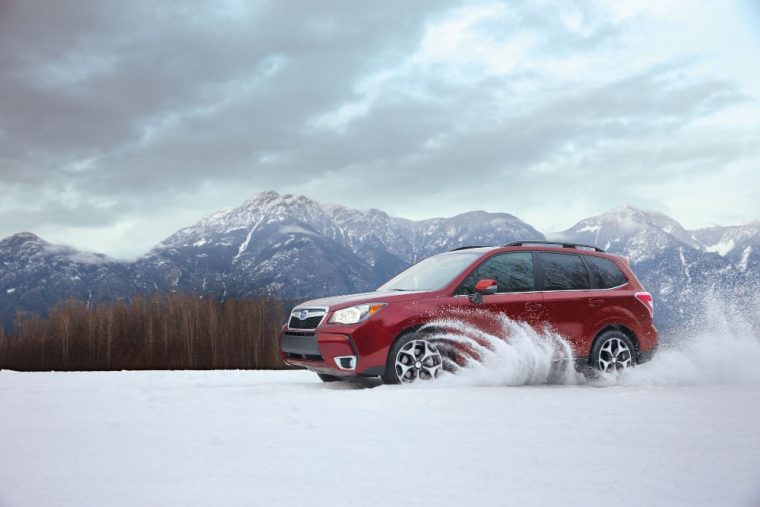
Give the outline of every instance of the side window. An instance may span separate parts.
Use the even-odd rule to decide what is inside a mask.
[[[531,252],[514,252],[494,256],[485,261],[472,272],[464,281],[457,292],[459,294],[474,294],[474,287],[478,280],[488,278],[497,280],[497,293],[534,291],[535,287],[533,269],[533,258]]]
[[[541,265],[543,273],[543,290],[579,290],[590,289],[590,281],[588,271],[579,255],[542,252],[538,254],[541,260]]]
[[[620,268],[613,262],[607,259],[591,256],[589,255],[585,257],[590,269],[592,280],[592,286],[596,288],[611,288],[621,286],[628,282],[627,278]]]

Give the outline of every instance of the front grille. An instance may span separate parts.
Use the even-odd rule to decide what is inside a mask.
[[[315,333],[314,332],[304,331],[293,331],[285,333],[289,336],[297,336],[310,337],[314,337]]]
[[[294,309],[291,313],[288,325],[289,329],[308,330],[313,330],[318,326],[326,314],[326,310],[322,309]]]
[[[315,329],[319,324],[323,317],[323,314],[318,316],[310,317],[304,320],[300,320],[297,316],[291,316],[289,324],[290,329]]]

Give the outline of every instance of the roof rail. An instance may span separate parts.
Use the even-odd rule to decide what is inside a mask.
[[[449,251],[452,252],[469,249],[479,248],[483,248],[486,247],[481,245],[477,245],[475,246],[464,246],[452,249],[452,250]]]
[[[562,248],[567,248],[590,249],[601,253],[605,253],[603,250],[595,246],[582,244],[563,242],[541,241],[516,241],[503,246],[507,247],[512,246],[542,245],[553,246],[558,246]]]

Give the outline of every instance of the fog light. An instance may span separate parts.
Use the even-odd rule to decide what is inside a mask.
[[[339,357],[335,357],[334,359],[339,369],[344,370],[354,370],[356,366],[356,356],[341,356]]]

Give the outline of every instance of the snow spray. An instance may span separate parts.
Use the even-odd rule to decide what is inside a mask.
[[[421,330],[431,332],[430,338],[443,352],[454,351],[458,358],[457,362],[446,360],[446,369],[451,373],[442,376],[436,383],[442,385],[478,385],[489,386],[500,385],[507,386],[530,385],[553,383],[574,384],[582,381],[583,377],[575,371],[571,348],[568,342],[559,335],[549,330],[538,332],[526,323],[513,321],[505,317],[487,313],[478,315],[479,322],[488,322],[486,326],[476,328],[463,319],[451,318],[431,322]],[[493,332],[487,332],[482,329],[487,328]]]
[[[603,377],[600,381],[621,385],[690,385],[744,383],[760,383],[760,296],[755,296],[751,299],[732,299],[726,295],[708,291],[703,300],[693,306],[693,313],[688,325],[682,329],[661,337],[662,344],[652,361],[640,365],[615,377]]]
[[[654,386],[744,383],[760,383],[760,295],[752,300],[736,301],[709,292],[700,303],[693,305],[693,315],[688,325],[677,331],[661,337],[661,344],[653,360],[622,372],[587,376],[576,371],[569,342],[549,329],[539,332],[526,323],[516,322],[497,315],[480,315],[478,320],[490,319],[487,332],[468,323],[468,319],[449,318],[432,322],[423,328],[431,332],[430,338],[444,351],[454,348],[462,360],[457,363],[447,361],[447,373],[432,383],[441,386],[510,386],[552,384],[582,384],[599,387],[612,386]]]

